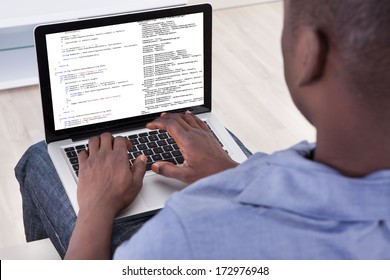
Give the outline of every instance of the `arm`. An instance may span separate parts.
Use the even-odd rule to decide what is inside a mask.
[[[238,163],[232,160],[229,156],[223,149],[205,123],[190,112],[183,114],[163,114],[157,119],[146,126],[150,129],[159,129],[166,130],[175,140],[179,146],[183,154],[185,160],[182,166],[177,166],[167,162],[160,162],[152,164],[152,170],[157,173],[162,175],[180,180],[187,183],[192,183],[198,180],[225,170],[236,167]]]
[[[133,169],[130,170],[128,162],[127,150],[130,146],[129,141],[121,137],[113,138],[111,134],[106,133],[99,137],[94,137],[89,140],[89,154],[83,152],[79,154],[80,169],[79,174],[78,189],[77,196],[78,194],[79,209],[78,218],[73,232],[65,259],[107,259],[111,257],[110,247],[113,222],[118,213],[132,203],[138,194],[142,186],[142,182],[145,172],[145,156],[138,157],[134,164]]]

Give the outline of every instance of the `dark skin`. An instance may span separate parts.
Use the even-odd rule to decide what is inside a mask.
[[[317,129],[317,142],[314,160],[332,167],[336,169],[346,176],[355,177],[362,177],[378,170],[390,168],[389,121],[389,113],[367,106],[367,101],[357,98],[360,89],[354,86],[349,79],[339,51],[332,43],[331,36],[324,31],[311,26],[300,26],[293,36],[291,28],[293,19],[288,7],[293,1],[285,1],[285,11],[284,28],[282,43],[285,67],[285,77],[292,97],[297,107],[303,114]]]
[[[146,160],[145,156],[139,156],[135,162],[134,167],[131,171],[128,164],[127,150],[132,146],[126,138],[120,137],[113,138],[109,132],[89,140],[89,155],[85,152],[79,154],[80,168],[79,172],[78,193],[79,211],[77,221],[73,232],[65,259],[109,259],[111,254],[110,248],[113,220],[121,211],[134,201],[142,186],[142,182],[145,172],[145,166]],[[191,183],[208,176],[224,170],[236,167],[238,163],[234,162],[221,147],[203,121],[188,112],[184,114],[165,114],[146,126],[150,129],[160,129],[168,131],[176,140],[182,151],[185,161],[181,167],[165,162],[153,163],[152,170],[161,175],[177,179],[187,183]]]
[[[167,162],[159,162],[152,165],[152,170],[157,173],[164,176],[177,179],[186,183],[191,183],[208,176],[237,166],[238,164],[229,157],[227,153],[223,150],[205,123],[189,112],[182,114],[164,114],[153,122],[146,125],[150,129],[160,129],[168,131],[172,137],[176,140],[183,154],[185,161],[182,166],[177,166]]]
[[[145,164],[146,160],[145,156],[138,157],[132,170],[129,169],[127,151],[130,147],[130,143],[126,138],[120,137],[113,138],[109,132],[97,137],[89,139],[89,154],[83,152],[79,154],[80,168],[78,186],[78,193],[79,211],[76,223],[65,259],[109,259],[111,255],[110,252],[110,243],[114,218],[118,215],[120,211],[133,202],[142,187],[142,182],[145,172]]]
[[[356,97],[360,89],[354,87],[345,74],[346,70],[338,50],[332,43],[330,35],[315,27],[302,24],[293,32],[291,22],[295,20],[289,10],[291,0],[286,0],[282,47],[285,66],[285,78],[295,104],[302,113],[317,129],[317,143],[314,160],[332,167],[348,177],[362,177],[379,170],[390,168],[390,136],[389,114],[366,106],[365,102]],[[113,139],[109,133],[93,138],[89,142],[91,150],[89,154],[83,153],[79,155],[80,165],[78,192],[78,200],[80,209],[75,227],[65,259],[106,259],[110,257],[110,244],[113,221],[116,215],[134,200],[142,186],[142,182],[145,172],[145,159],[142,155],[137,159],[134,170],[129,170],[127,160],[127,150],[130,144],[126,139],[119,137]],[[208,176],[238,166],[221,148],[205,125],[195,115],[187,114],[165,114],[146,126],[150,129],[163,129],[170,133],[182,149],[185,160],[184,166],[175,166],[169,163],[160,162],[153,165],[152,170],[159,174],[191,183]]]

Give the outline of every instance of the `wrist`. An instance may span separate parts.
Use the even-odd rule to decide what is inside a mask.
[[[80,208],[78,214],[78,220],[79,218],[86,219],[97,219],[107,221],[112,221],[116,218],[117,214],[117,212],[111,207],[105,207],[101,206],[91,207],[80,206]]]
[[[230,168],[234,168],[240,165],[239,164],[239,163],[233,160],[231,160],[230,164]]]
[[[80,209],[76,222],[65,258],[66,259],[109,259],[110,257],[111,246],[110,246],[113,227],[113,221],[112,214],[105,212],[95,211],[87,211],[84,209]]]

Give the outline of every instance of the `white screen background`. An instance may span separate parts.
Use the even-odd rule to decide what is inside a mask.
[[[161,112],[200,105],[204,104],[203,23],[203,13],[143,21],[46,35],[53,106],[55,130],[59,130],[69,128]]]

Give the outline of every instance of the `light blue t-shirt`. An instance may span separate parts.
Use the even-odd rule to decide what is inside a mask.
[[[162,211],[142,227],[138,233],[118,248],[114,256],[118,259],[390,259],[390,170],[379,171],[359,179],[346,177],[330,167],[307,159],[314,146],[305,141],[291,148],[271,155],[256,154],[238,167],[201,180],[173,196]]]

